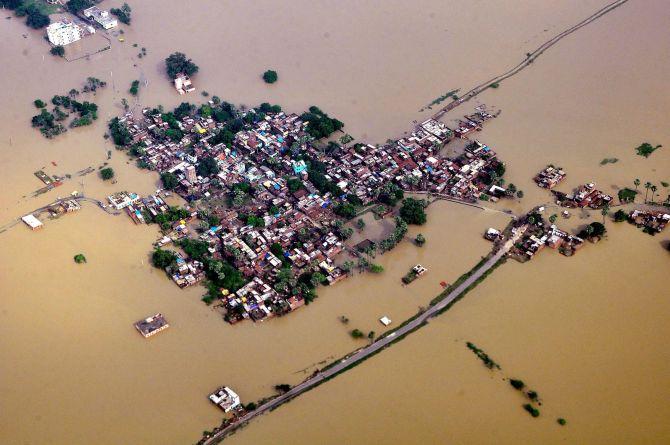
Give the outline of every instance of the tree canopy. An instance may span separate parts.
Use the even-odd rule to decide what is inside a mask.
[[[269,84],[275,83],[278,79],[278,75],[276,71],[272,70],[268,70],[263,73],[262,77],[265,82]]]
[[[190,76],[198,72],[199,68],[192,60],[187,58],[185,54],[180,52],[175,52],[165,59],[167,74],[172,79],[176,78],[177,74],[182,73]]]
[[[164,188],[168,190],[172,190],[178,185],[179,181],[177,177],[174,173],[169,172],[165,172],[161,174],[161,180]]]
[[[424,210],[426,206],[426,200],[419,200],[412,198],[405,198],[403,202],[402,206],[400,210],[400,217],[408,224],[412,224],[421,225],[425,223],[427,219],[427,216]]]

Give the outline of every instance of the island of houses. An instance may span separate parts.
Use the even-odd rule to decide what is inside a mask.
[[[416,191],[429,192],[467,202],[504,196],[506,191],[497,181],[504,173],[504,166],[490,147],[477,141],[466,141],[461,152],[452,158],[441,155],[443,146],[456,137],[463,138],[493,116],[481,108],[460,122],[458,129],[452,130],[443,123],[432,119],[421,122],[408,136],[383,144],[322,144],[310,135],[310,116],[285,113],[267,106],[239,113],[234,119],[222,122],[210,113],[218,105],[212,102],[196,111],[194,106],[177,120],[173,114],[147,108],[139,115],[128,113],[112,122],[110,128],[126,136],[123,143],[138,155],[138,164],[161,173],[164,180],[171,178],[170,188],[192,206],[190,210],[178,215],[158,194],[143,198],[125,191],[109,197],[110,205],[126,211],[137,224],[160,221],[164,234],[155,244],[161,249],[172,244],[179,248],[186,241],[203,247],[201,254],[189,256],[185,249],[175,249],[175,261],[165,270],[179,287],[191,286],[207,279],[211,298],[224,310],[226,320],[232,323],[245,319],[257,321],[292,311],[310,301],[317,285],[334,283],[346,277],[349,269],[342,266],[342,257],[358,254],[347,247],[344,223],[360,209],[384,204],[382,195]],[[218,272],[229,277],[218,280]]]

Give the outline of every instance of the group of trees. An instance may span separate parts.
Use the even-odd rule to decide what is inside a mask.
[[[588,225],[582,230],[578,233],[578,237],[585,239],[591,239],[602,238],[605,234],[607,230],[603,224],[599,222],[593,222]]]
[[[377,196],[377,200],[382,203],[394,207],[398,202],[404,198],[404,193],[402,189],[397,185],[391,182],[387,182],[378,189]]]
[[[121,8],[110,8],[110,12],[117,17],[120,22],[130,26],[131,20],[131,7],[126,3],[124,3]]]
[[[306,132],[316,139],[319,139],[327,137],[334,132],[342,129],[345,125],[340,121],[330,117],[316,106],[311,106],[308,112],[306,112],[301,115],[301,119],[307,123]]]
[[[423,225],[427,220],[427,216],[424,210],[427,204],[425,200],[420,200],[411,198],[404,199],[399,213],[401,218],[408,224]]]
[[[0,0],[0,6],[7,9],[14,10],[17,17],[27,17],[26,24],[30,27],[36,29],[44,28],[50,24],[50,17],[39,7],[39,3],[33,2],[26,2],[23,0]]]
[[[182,73],[190,76],[196,73],[200,69],[192,60],[187,58],[185,54],[180,52],[175,52],[165,59],[167,75],[172,79],[176,78],[179,73]]]
[[[42,107],[40,114],[33,116],[31,122],[33,127],[38,128],[43,135],[48,138],[52,138],[66,131],[65,127],[56,119],[56,116]]]
[[[403,239],[407,232],[407,224],[402,218],[396,217],[395,222],[396,226],[393,232],[390,236],[385,239],[381,240],[377,246],[377,250],[383,253],[391,250]]]
[[[131,144],[133,139],[132,136],[125,123],[121,122],[119,118],[115,117],[109,122],[108,127],[113,141],[116,145],[121,146],[127,146]]]
[[[94,5],[94,0],[70,0],[66,3],[66,7],[70,13],[75,14]]]

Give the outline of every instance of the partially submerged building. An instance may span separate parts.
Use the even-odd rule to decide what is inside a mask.
[[[66,19],[64,19],[58,22],[51,23],[46,29],[49,42],[56,46],[64,46],[82,39],[82,28],[73,22]]]
[[[135,324],[136,329],[146,338],[155,335],[155,334],[168,328],[169,324],[161,313],[157,313],[157,314],[142,320],[137,321]]]
[[[111,16],[109,12],[105,10],[102,10],[96,6],[93,6],[82,11],[83,15],[87,18],[99,24],[102,28],[107,30],[118,26],[118,20]]]
[[[223,412],[228,412],[232,410],[241,405],[240,398],[233,390],[228,387],[221,387],[209,396],[210,401],[225,411]]]

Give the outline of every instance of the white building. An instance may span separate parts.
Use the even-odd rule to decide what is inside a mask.
[[[109,202],[118,210],[123,209],[131,205],[140,200],[140,196],[134,193],[120,192],[113,195],[108,196]]]
[[[118,25],[118,21],[110,15],[108,11],[99,9],[96,5],[83,11],[83,15],[87,18],[92,19],[105,29],[110,29],[115,27]]]
[[[178,73],[174,80],[174,84],[176,89],[181,96],[187,92],[191,92],[196,90],[192,85],[190,78],[186,75],[182,73]]]
[[[81,39],[82,35],[80,27],[70,21],[64,20],[63,21],[50,24],[47,28],[47,35],[49,40],[53,45],[62,46],[72,43]]]
[[[214,393],[209,396],[209,399],[215,404],[224,410],[224,412],[228,412],[240,405],[240,398],[234,391],[227,387],[220,388]]]
[[[42,222],[37,219],[33,214],[29,214],[29,215],[24,216],[21,218],[25,224],[29,226],[32,230],[36,230],[42,228],[43,226]]]

